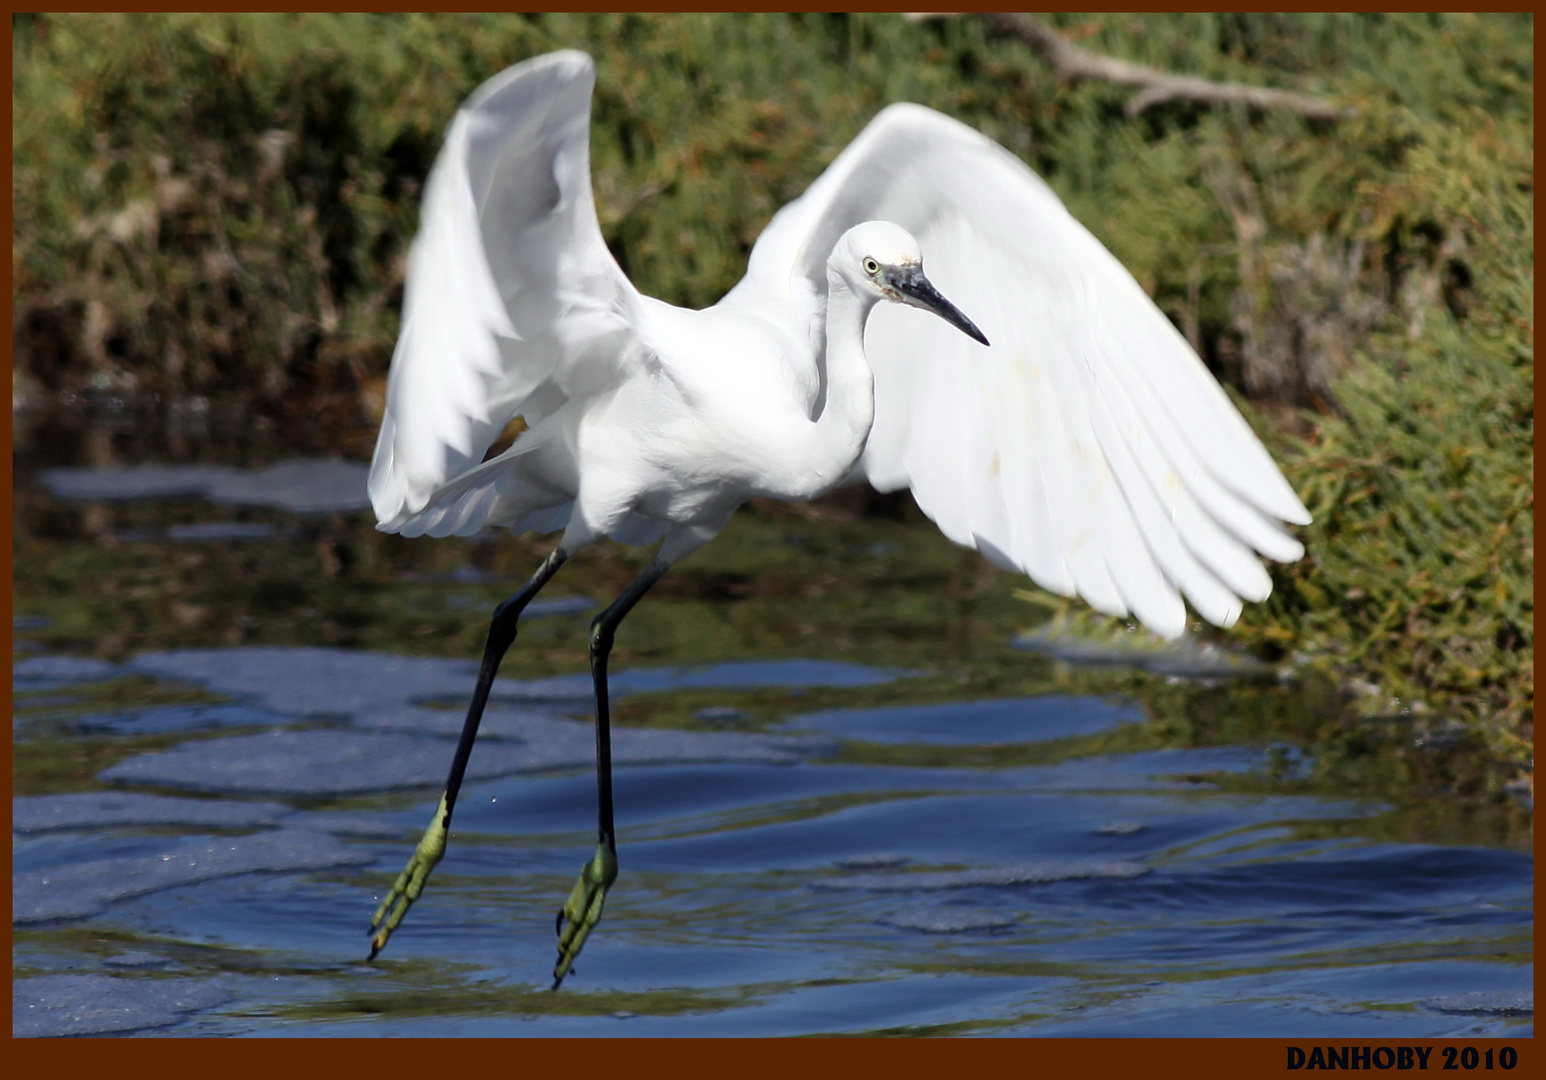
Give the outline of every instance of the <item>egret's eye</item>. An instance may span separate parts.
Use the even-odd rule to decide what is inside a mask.
[[[880,267],[877,261],[870,257],[865,257],[862,264],[864,271],[870,275],[876,275],[879,271]]]

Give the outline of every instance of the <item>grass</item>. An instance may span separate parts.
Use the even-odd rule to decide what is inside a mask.
[[[969,18],[919,24],[884,15],[682,15],[416,16],[354,15],[13,16],[13,400],[22,412],[145,403],[156,423],[202,399],[235,397],[266,422],[317,420],[340,453],[368,455],[381,400],[422,180],[456,104],[482,80],[515,60],[563,46],[587,49],[598,62],[592,149],[598,211],[609,246],[642,290],[679,304],[706,305],[736,281],[755,235],[889,100],[919,100],[977,126],[1028,160],[1128,267],[1234,391],[1314,514],[1304,561],[1275,570],[1276,592],[1230,633],[1262,656],[1316,669],[1355,691],[1365,713],[1462,724],[1513,769],[1530,769],[1533,740],[1533,17],[1529,15],[1069,15],[1051,21],[1085,48],[1173,71],[1318,93],[1348,108],[1351,119],[1330,126],[1280,114],[1176,104],[1127,118],[1123,88],[1059,81],[1022,45]],[[242,585],[243,603],[305,607],[258,582]],[[318,616],[317,633],[347,642],[368,631]],[[149,625],[122,602],[121,641]],[[177,616],[198,622],[207,601],[192,596]]]

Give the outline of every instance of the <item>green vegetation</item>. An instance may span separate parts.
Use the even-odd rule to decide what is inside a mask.
[[[415,224],[420,184],[455,105],[484,78],[524,56],[573,45],[598,59],[593,150],[597,204],[609,244],[642,289],[674,302],[705,305],[735,281],[757,232],[889,100],[916,99],[976,125],[1027,159],[1128,266],[1242,400],[1317,520],[1302,532],[1310,556],[1276,572],[1277,590],[1231,633],[1265,656],[1320,669],[1355,687],[1369,713],[1458,721],[1512,765],[1529,768],[1533,729],[1533,20],[1531,15],[1071,15],[1050,21],[1083,48],[1172,71],[1322,94],[1351,110],[1340,124],[1312,123],[1290,114],[1172,103],[1128,119],[1129,90],[1094,82],[1062,83],[1023,45],[970,18],[915,24],[893,16],[16,16],[13,20],[13,398],[42,410],[98,393],[171,404],[198,396],[240,396],[259,414],[328,416],[337,450],[367,454],[395,330],[406,248]]]

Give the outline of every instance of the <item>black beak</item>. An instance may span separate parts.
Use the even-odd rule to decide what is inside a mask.
[[[976,325],[938,291],[926,277],[920,267],[913,267],[900,273],[890,282],[907,300],[910,305],[930,311],[942,318],[984,346],[989,345],[989,341]]]

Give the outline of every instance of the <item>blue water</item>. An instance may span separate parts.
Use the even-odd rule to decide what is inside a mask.
[[[778,730],[827,734],[837,742],[792,764],[684,763],[620,767],[615,778],[622,874],[571,979],[557,995],[544,989],[553,960],[553,915],[593,843],[595,780],[586,769],[500,776],[465,788],[448,854],[421,900],[375,965],[363,964],[366,921],[433,809],[435,790],[389,793],[345,805],[277,803],[272,865],[102,901],[94,916],[27,922],[14,950],[19,1002],[60,974],[184,980],[216,1005],[161,1016],[153,1032],[212,1035],[777,1035],[880,1032],[1107,1035],[1253,1035],[1366,1038],[1529,1033],[1532,1018],[1517,1005],[1531,985],[1532,860],[1512,850],[1373,841],[1355,827],[1388,809],[1378,802],[1221,791],[1221,779],[1265,770],[1267,751],[1224,747],[1081,755],[1020,767],[903,766],[857,763],[842,747],[1004,745],[1106,733],[1143,718],[1131,700],[1046,694],[1012,699],[792,713]],[[158,870],[190,837],[256,834],[173,823],[92,822],[95,802],[72,827],[18,833],[13,859],[23,902],[45,877],[115,859],[109,882],[85,876],[86,887],[122,891],[124,879]],[[773,684],[887,686],[906,676],[850,664],[749,663],[621,674],[631,689]],[[262,701],[151,709],[72,721],[81,732],[143,725],[154,732],[307,721],[274,713]],[[308,838],[304,857],[341,863],[297,872],[284,837]],[[83,927],[124,944],[106,955],[65,932]],[[1480,992],[1481,1009],[1445,1011],[1444,1000]],[[240,684],[243,652],[232,651],[227,678]],[[1019,884],[983,884],[984,874],[1019,874]]]
[[[790,722],[792,727],[817,729],[844,738],[874,742],[905,744],[940,744],[965,746],[1040,741],[1089,734],[1143,719],[1142,711],[1134,706],[1122,711],[1099,699],[1048,695],[1039,697],[869,709],[841,709],[796,716]]]
[[[1012,579],[951,548],[928,524],[799,521],[745,514],[629,617],[614,672],[620,876],[573,975],[553,993],[554,916],[596,841],[585,623],[631,572],[609,553],[583,554],[528,624],[494,692],[443,862],[383,954],[367,965],[367,924],[433,812],[476,667],[476,648],[452,641],[535,563],[531,545],[507,537],[411,544],[375,534],[361,506],[359,465],[287,463],[264,470],[170,466],[46,474],[60,499],[96,501],[92,516],[22,483],[16,529],[18,570],[13,726],[19,791],[13,810],[13,1032],[26,1035],[486,1036],[902,1034],[1383,1038],[1532,1034],[1533,876],[1527,807],[1499,812],[1388,765],[1399,729],[1370,727],[1342,747],[1301,690],[1286,685],[1205,699],[1185,680],[1261,676],[1223,653],[1165,653],[1157,676],[1088,675],[1015,648],[1027,621]],[[1139,662],[1056,640],[1061,659]],[[1447,768],[1443,746],[1416,766]],[[368,629],[377,651],[344,640]]]

